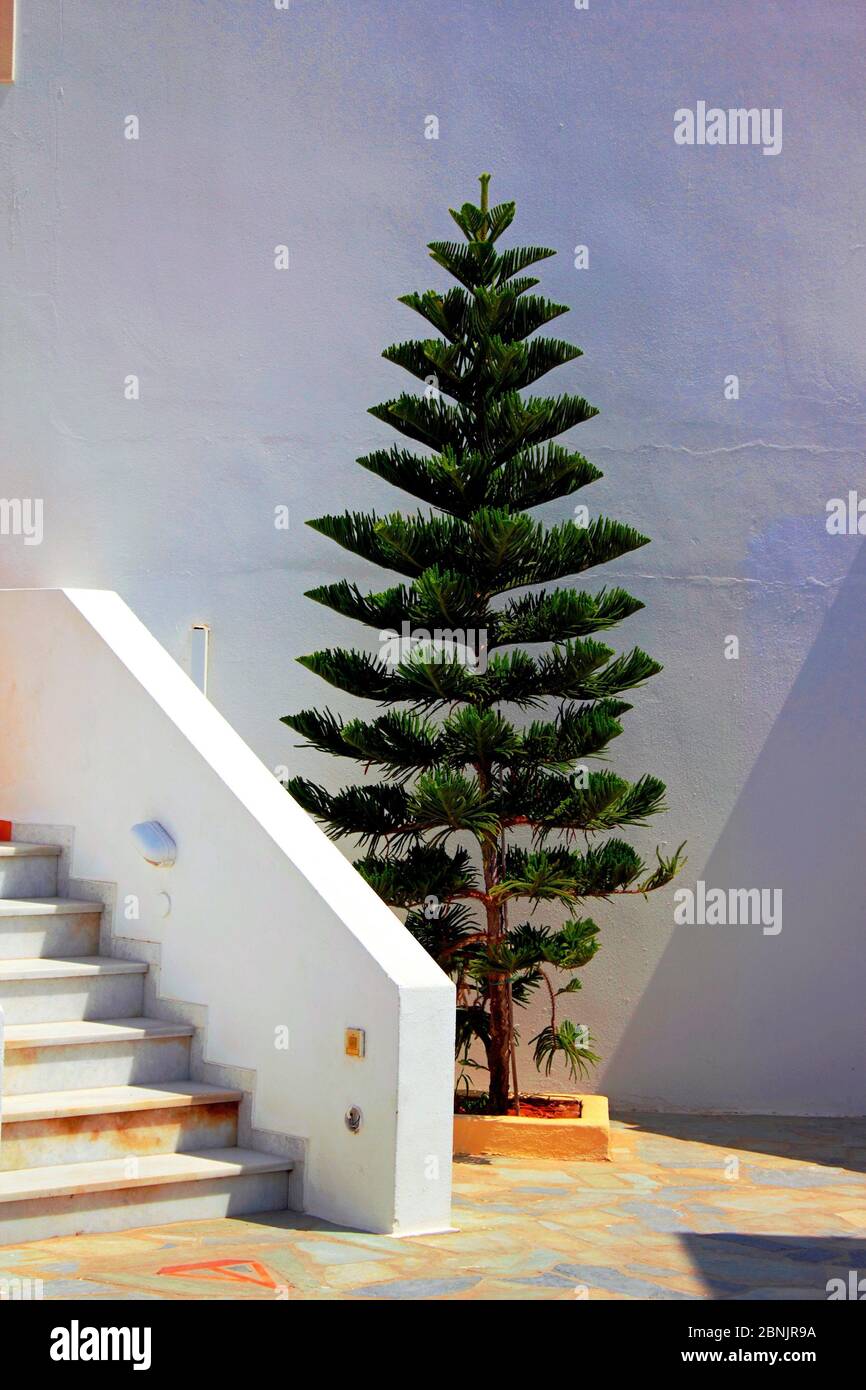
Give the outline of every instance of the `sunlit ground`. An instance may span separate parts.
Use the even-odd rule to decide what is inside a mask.
[[[398,1239],[348,1231],[288,1212],[242,1219],[192,1222],[117,1234],[63,1238],[0,1248],[0,1295],[106,1299],[271,1299],[362,1298],[527,1299],[827,1299],[827,1282],[866,1268],[866,1120],[808,1120],[654,1115],[615,1123],[611,1164],[459,1159],[454,1163],[454,1234]]]

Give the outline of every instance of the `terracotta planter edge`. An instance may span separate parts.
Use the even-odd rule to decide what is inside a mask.
[[[550,1119],[519,1116],[500,1116],[455,1114],[453,1144],[455,1155],[520,1157],[572,1161],[588,1160],[605,1161],[610,1159],[610,1130],[608,1097],[599,1095],[557,1096],[550,1099],[580,1100],[582,1107],[581,1118]]]

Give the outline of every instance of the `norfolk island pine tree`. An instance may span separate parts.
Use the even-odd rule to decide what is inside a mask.
[[[665,785],[653,775],[631,782],[605,768],[589,771],[587,760],[601,761],[631,706],[620,697],[662,669],[640,648],[618,655],[596,637],[644,606],[619,586],[592,593],[551,585],[642,547],[648,540],[631,527],[603,517],[546,528],[530,515],[540,504],[570,496],[603,475],[580,454],[552,440],[598,413],[579,395],[521,396],[522,389],[583,354],[568,341],[532,335],[568,309],[531,293],[539,280],[521,273],[554,253],[542,247],[496,248],[516,213],[513,202],[489,208],[486,173],[479,202],[450,211],[466,242],[430,242],[430,257],[458,282],[451,289],[402,296],[438,336],[391,345],[382,355],[424,383],[422,394],[404,393],[369,412],[426,450],[376,449],[357,463],[433,508],[433,512],[327,515],[307,523],[346,549],[407,581],[370,594],[345,580],[315,588],[306,596],[377,631],[380,656],[336,647],[299,658],[302,664],[348,694],[380,705],[383,714],[346,720],[313,708],[282,719],[313,748],[354,761],[381,777],[332,793],[300,776],[287,781],[287,790],[336,837],[354,836],[366,852],[355,866],[389,906],[406,910],[406,926],[457,983],[457,1056],[471,1066],[470,1049],[479,1042],[487,1056],[489,1114],[508,1111],[511,1072],[517,1094],[513,1005],[523,1007],[540,987],[549,997],[550,1020],[533,1039],[535,1062],[548,1073],[559,1056],[575,1078],[597,1059],[586,1036],[560,1013],[559,998],[581,987],[577,973],[596,953],[598,927],[579,910],[586,899],[648,893],[668,883],[682,864],[682,847],[650,868],[624,839],[604,833],[642,825],[663,809]],[[560,926],[515,919],[520,902],[534,915],[540,903],[559,903],[568,914]]]

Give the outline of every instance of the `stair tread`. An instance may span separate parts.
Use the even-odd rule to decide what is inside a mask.
[[[50,957],[0,959],[0,983],[32,979],[68,978],[129,973],[147,973],[148,963],[126,960],[121,958],[92,955],[93,956],[56,958]]]
[[[294,1163],[289,1159],[239,1147],[195,1152],[136,1156],[136,1173],[130,1176],[130,1155],[120,1158],[0,1172],[0,1203],[74,1195],[103,1190],[107,1191],[186,1181],[201,1181],[252,1174],[291,1171]]]
[[[92,913],[101,914],[105,906],[102,902],[53,897],[20,899],[8,898],[0,899],[0,918],[4,917],[32,915],[36,916]]]
[[[192,1036],[196,1029],[191,1025],[171,1022],[142,1016],[101,1021],[80,1021],[52,1022],[10,1025],[5,1030],[6,1051],[23,1048],[146,1040],[152,1038],[179,1038]]]
[[[4,841],[0,843],[0,858],[61,856],[62,846],[54,844],[42,844],[23,842]]]
[[[3,1096],[3,1125],[24,1121],[61,1118],[86,1115],[187,1107],[198,1105],[241,1101],[243,1093],[239,1090],[189,1080],[141,1085],[126,1085],[86,1088],[78,1090],[51,1091]]]

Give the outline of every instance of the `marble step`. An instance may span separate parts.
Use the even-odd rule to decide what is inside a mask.
[[[234,1147],[218,1149],[142,1156],[133,1163],[130,1157],[65,1164],[0,1173],[0,1245],[73,1234],[105,1232],[200,1219],[210,1219],[286,1209],[288,1198],[288,1176],[293,1166],[289,1159]]]
[[[44,844],[28,844],[17,842],[0,842],[0,897],[51,897],[57,894],[58,876],[58,863],[62,850],[60,846]]]
[[[132,1164],[142,1155],[232,1147],[237,1143],[238,1106],[243,1096],[240,1091],[187,1080],[151,1086],[113,1086],[3,1097],[0,1172],[127,1156]]]
[[[95,956],[48,958],[19,958],[0,961],[0,1004],[3,1008],[7,1025],[15,1024],[90,1019],[128,1018],[141,1013],[143,1000],[143,981],[148,969],[147,963]]]
[[[3,1089],[5,1096],[86,1088],[177,1081],[190,1076],[192,1026],[142,1017],[100,1021],[79,1020],[11,1025],[6,1030],[6,1047]]]
[[[77,957],[97,953],[99,948],[100,922],[103,908],[101,903],[59,898],[0,899],[0,959],[73,956]]]

